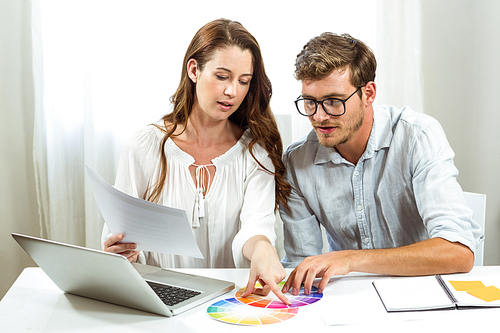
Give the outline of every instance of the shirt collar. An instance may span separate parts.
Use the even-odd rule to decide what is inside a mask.
[[[360,161],[373,157],[376,151],[378,151],[389,146],[393,136],[391,128],[392,123],[390,115],[388,111],[382,107],[374,106],[373,109],[374,120],[371,133],[365,151],[361,157]],[[323,164],[331,161],[335,164],[350,163],[339,154],[335,148],[328,148],[321,146],[314,130],[312,130],[309,134],[307,139],[318,143],[318,149],[314,160],[314,164]]]

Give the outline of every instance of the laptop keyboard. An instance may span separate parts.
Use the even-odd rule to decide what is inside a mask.
[[[172,286],[168,285],[159,285],[154,283],[148,282],[149,285],[166,305],[171,306],[175,305],[198,295],[201,294],[200,292]]]

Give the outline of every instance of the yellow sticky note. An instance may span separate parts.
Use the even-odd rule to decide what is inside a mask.
[[[468,291],[468,293],[485,301],[488,302],[499,300],[500,300],[500,289],[494,286],[491,286],[483,288]]]
[[[456,291],[468,291],[476,289],[484,288],[486,286],[480,281],[449,281]]]

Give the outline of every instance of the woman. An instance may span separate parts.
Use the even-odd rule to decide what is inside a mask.
[[[285,204],[291,187],[283,180],[284,166],[281,160],[282,144],[274,117],[270,109],[271,85],[265,71],[259,46],[254,37],[237,22],[221,19],[207,24],[196,33],[185,55],[179,88],[171,98],[174,111],[162,117],[162,121],[140,132],[124,145],[120,159],[115,187],[129,194],[168,206],[186,210],[193,232],[204,258],[200,259],[157,253],[135,251],[136,245],[120,243],[123,235],[110,235],[106,225],[103,231],[105,251],[123,254],[131,261],[164,267],[246,267],[250,264],[250,274],[245,296],[252,292],[266,294],[272,291],[285,303],[289,303],[276,284],[286,277],[273,244],[276,237],[274,232],[275,210],[280,202]],[[256,280],[265,287],[254,289]]]

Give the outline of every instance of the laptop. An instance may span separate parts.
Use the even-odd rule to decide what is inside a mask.
[[[123,256],[111,253],[20,234],[12,233],[13,237],[60,289],[68,293],[145,311],[169,317],[178,314],[234,289],[234,283],[216,279],[183,273],[157,267],[138,264],[132,264]]]

